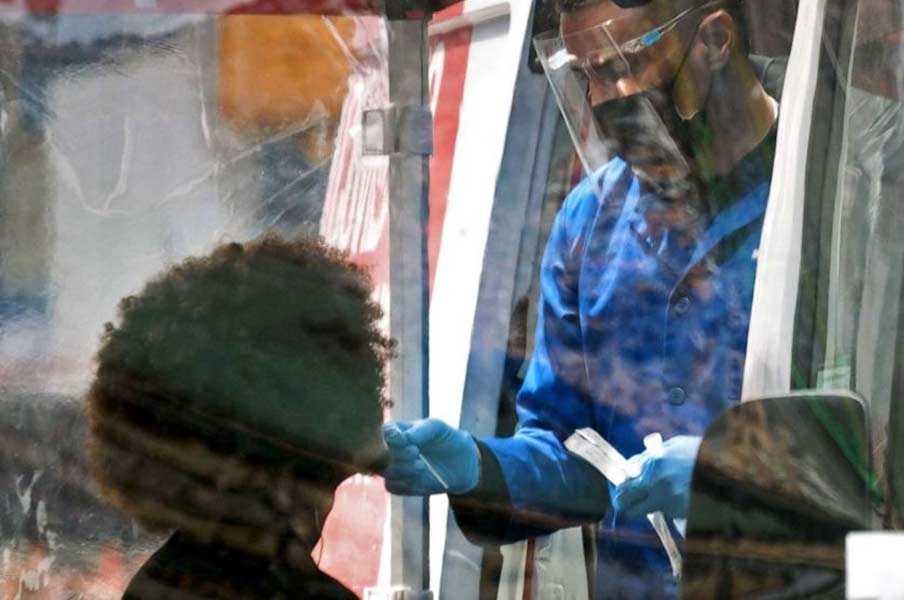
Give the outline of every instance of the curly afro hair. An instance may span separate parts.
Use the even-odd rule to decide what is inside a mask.
[[[354,472],[379,470],[385,455],[380,429],[383,415],[383,370],[393,348],[377,327],[383,313],[372,300],[368,275],[318,238],[289,242],[271,236],[253,243],[224,245],[205,258],[191,258],[148,283],[140,294],[120,301],[120,325],[107,324],[98,355],[98,372],[88,395],[92,466],[107,497],[152,529],[184,529],[201,538],[218,537],[248,546],[263,545],[257,553],[268,554],[267,543],[257,533],[280,521],[298,497],[304,498],[315,485],[328,495],[341,480]],[[253,490],[257,500],[249,501],[248,492]]]

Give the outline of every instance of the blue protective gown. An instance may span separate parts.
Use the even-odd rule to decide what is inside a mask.
[[[627,522],[611,509],[605,480],[583,460],[567,452],[562,442],[576,430],[591,426],[627,457],[643,451],[643,437],[658,431],[666,439],[676,435],[700,435],[722,411],[739,401],[762,221],[767,202],[772,152],[772,140],[741,161],[732,175],[710,182],[706,189],[711,210],[680,214],[648,192],[625,162],[617,158],[572,191],[558,215],[545,252],[540,275],[541,293],[535,347],[517,403],[519,429],[513,437],[480,440],[484,463],[481,488],[471,498],[487,494],[488,466],[501,472],[500,486],[511,511],[496,540],[508,542],[549,532],[572,523],[600,522],[596,598],[667,598],[676,596],[678,588],[658,539],[647,521]],[[453,506],[465,532],[483,530],[494,511],[468,513],[467,504],[453,498]]]

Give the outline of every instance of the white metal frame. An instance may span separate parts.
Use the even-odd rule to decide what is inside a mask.
[[[757,260],[758,264],[749,333],[742,398],[746,401],[754,398],[778,395],[789,391],[791,384],[792,350],[799,282],[804,215],[806,172],[825,13],[826,0],[800,2],[793,44],[784,86],[775,160],[770,193]]]

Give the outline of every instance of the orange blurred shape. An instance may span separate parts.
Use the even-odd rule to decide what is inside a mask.
[[[242,15],[220,17],[218,29],[218,83],[219,105],[223,118],[239,133],[252,138],[263,138],[274,133],[300,128],[309,130],[311,134],[298,136],[299,147],[307,154],[331,153],[331,148],[320,148],[320,140],[335,130],[347,89],[347,83],[354,59],[352,44],[357,25],[353,19],[347,17]]]

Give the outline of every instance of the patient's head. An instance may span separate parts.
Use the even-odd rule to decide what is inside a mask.
[[[381,311],[370,299],[370,282],[364,272],[318,240],[291,242],[269,237],[253,243],[223,245],[207,257],[188,260],[149,282],[139,295],[122,299],[118,326],[108,325],[98,356],[98,371],[89,395],[92,465],[106,496],[152,530],[178,530],[200,541],[217,543],[262,556],[302,560],[316,541],[335,487],[352,473],[378,471],[385,453],[381,438],[383,367],[392,345],[377,329]]]

